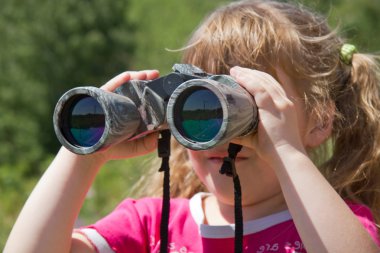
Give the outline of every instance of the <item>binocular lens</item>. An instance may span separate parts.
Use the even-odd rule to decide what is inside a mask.
[[[105,114],[102,107],[97,100],[90,96],[86,95],[81,95],[73,98],[71,105],[67,109],[66,116],[62,117],[63,120],[62,125],[63,128],[62,131],[68,141],[69,140],[74,145],[85,147],[90,147],[94,145],[99,141],[103,134],[105,126]]]
[[[198,142],[207,142],[213,139],[218,133],[221,127],[223,120],[223,113],[222,106],[217,96],[207,88],[197,87],[196,88],[190,89],[183,94],[179,100],[178,113],[180,117],[177,121],[177,127],[180,131],[182,135],[190,140]]]

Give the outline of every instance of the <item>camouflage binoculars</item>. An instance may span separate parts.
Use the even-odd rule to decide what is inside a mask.
[[[155,131],[169,129],[178,142],[188,148],[195,150],[209,149],[217,145],[223,144],[236,137],[248,134],[257,129],[258,119],[258,113],[256,105],[252,96],[228,75],[211,75],[192,65],[186,64],[175,64],[171,73],[153,80],[132,80],[122,85],[112,92],[93,87],[77,87],[66,92],[59,100],[55,108],[53,121],[56,134],[61,144],[71,151],[78,154],[89,154],[106,148],[123,140],[134,140]]]

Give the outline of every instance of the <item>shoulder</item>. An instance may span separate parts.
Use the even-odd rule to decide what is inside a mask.
[[[358,218],[358,219],[362,221],[362,223],[369,225],[373,225],[375,224],[373,215],[370,209],[370,208],[365,205],[357,203],[355,203],[351,201],[346,201],[347,204],[352,211]]]
[[[380,241],[378,227],[376,224],[374,217],[370,209],[370,208],[365,205],[357,203],[355,203],[351,201],[346,201],[346,202],[349,207],[359,220],[368,232],[378,245],[380,245]]]
[[[128,198],[123,201],[109,214],[95,223],[80,230],[94,246],[100,252],[146,252],[151,249],[159,247],[160,233],[159,235],[162,209],[162,198],[148,198],[136,199]],[[195,230],[194,222],[191,222],[191,215],[189,209],[189,199],[177,198],[179,199],[171,199],[170,204],[170,216],[169,231],[173,231],[178,234],[181,229],[190,230]]]

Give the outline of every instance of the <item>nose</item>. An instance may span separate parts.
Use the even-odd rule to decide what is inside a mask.
[[[251,133],[253,134],[245,135],[247,136],[237,137],[235,138],[230,141],[232,143],[238,144],[248,148],[254,149],[254,144],[255,133]]]

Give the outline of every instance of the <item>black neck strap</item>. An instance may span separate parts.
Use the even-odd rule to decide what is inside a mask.
[[[238,153],[242,149],[241,145],[230,143],[228,149],[228,157],[225,157],[221,168],[219,172],[233,178],[234,187],[235,221],[235,253],[241,253],[243,250],[243,224],[242,205],[241,188],[240,181],[238,175],[236,171],[235,162],[236,157]]]
[[[170,212],[170,169],[169,165],[170,149],[170,140],[171,134],[169,130],[164,130],[160,132],[161,137],[158,141],[158,156],[162,158],[162,162],[159,171],[164,172],[163,189],[162,208],[160,228],[160,253],[166,253],[168,249],[168,227]]]
[[[162,162],[159,171],[164,173],[162,208],[160,230],[160,253],[166,253],[168,250],[168,227],[170,212],[170,169],[169,165],[170,149],[170,137],[171,135],[169,130],[164,130],[160,132],[161,137],[158,141],[158,156],[162,158]],[[242,149],[241,145],[230,143],[228,149],[228,157],[225,157],[220,171],[221,174],[225,174],[233,178],[234,188],[235,212],[235,253],[242,253],[243,249],[243,224],[241,196],[241,190],[240,181],[236,171],[235,160],[238,153]]]

